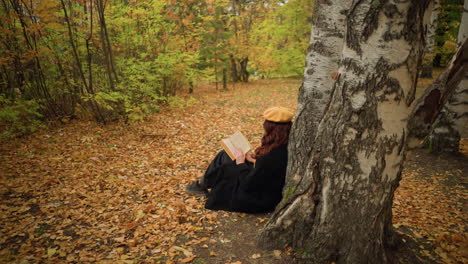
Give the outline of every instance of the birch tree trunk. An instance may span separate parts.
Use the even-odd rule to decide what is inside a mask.
[[[438,22],[438,18],[440,6],[440,0],[433,0],[433,6],[431,15],[430,22],[427,27],[426,40],[426,48],[421,71],[421,78],[432,78],[432,73],[433,63],[434,55],[433,57],[435,42],[435,35],[437,27]]]
[[[287,186],[284,190],[284,196],[291,199],[294,192],[300,192],[306,190],[312,182],[312,178],[308,177],[302,177],[306,171],[307,163],[301,162],[309,156],[315,143],[315,138],[318,125],[323,115],[324,110],[330,99],[331,90],[335,82],[330,76],[332,72],[338,71],[340,57],[344,44],[346,13],[352,1],[350,0],[318,0],[314,2],[313,23],[310,42],[306,58],[306,63],[303,82],[299,92],[298,103],[298,107],[290,136],[288,150],[290,154],[288,159]],[[289,200],[285,198],[279,207],[288,207]],[[304,218],[308,212],[297,211],[296,213],[300,214],[305,213]],[[284,229],[283,232],[287,232],[292,231],[292,229]],[[281,210],[276,211],[278,214]]]
[[[466,74],[460,83],[440,114],[439,117],[433,126],[433,130],[428,138],[430,146],[432,152],[441,153],[439,152],[455,153],[459,153],[459,147],[460,139],[468,137],[468,74]],[[463,13],[457,38],[457,45],[461,46],[468,36],[468,0],[465,0]]]
[[[334,85],[330,101],[320,122],[315,140],[310,140],[308,131],[303,133],[307,136],[300,136],[298,130],[314,130],[313,122],[294,126],[294,137],[290,144],[303,145],[314,143],[313,149],[309,144],[310,153],[292,150],[290,154],[293,161],[288,173],[294,172],[296,167],[306,168],[301,174],[288,176],[287,189],[291,181],[298,183],[297,188],[284,190],[284,200],[260,235],[260,244],[266,247],[280,247],[290,243],[298,254],[309,263],[391,263],[390,250],[394,241],[391,222],[393,194],[399,182],[406,150],[407,122],[413,106],[418,70],[424,50],[424,26],[429,21],[430,9],[429,0],[409,1],[388,0],[384,1],[360,0],[351,4],[346,17],[346,39],[339,68],[342,75]],[[315,107],[303,109],[298,115],[316,115]],[[337,1],[337,5],[348,8]]]

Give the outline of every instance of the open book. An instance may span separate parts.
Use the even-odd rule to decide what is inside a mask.
[[[234,160],[235,158],[234,154],[233,154],[236,149],[239,149],[245,154],[249,151],[253,149],[247,138],[239,131],[236,131],[235,133],[226,138],[221,140],[221,144],[224,150],[226,151],[230,158]]]

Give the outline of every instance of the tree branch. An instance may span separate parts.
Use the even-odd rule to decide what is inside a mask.
[[[433,124],[449,97],[454,91],[464,76],[468,71],[468,42],[466,39],[463,44],[458,49],[448,68],[442,73],[424,93],[419,99],[409,117],[408,130],[409,130],[408,143],[409,148],[417,147],[422,140],[428,135]]]

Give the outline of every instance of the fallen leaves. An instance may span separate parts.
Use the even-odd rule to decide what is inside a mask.
[[[270,106],[280,104],[294,108],[299,81],[261,81],[229,92],[200,91],[200,103],[186,108],[166,109],[140,123],[131,125],[115,124],[102,127],[93,122],[73,121],[59,127],[49,129],[0,147],[0,223],[0,263],[41,262],[57,263],[72,262],[135,263],[143,259],[149,263],[196,263],[197,249],[217,254],[210,259],[221,259],[226,252],[214,247],[219,244],[229,249],[234,243],[230,238],[214,239],[202,231],[213,232],[221,214],[203,209],[204,198],[190,196],[184,193],[185,185],[202,175],[206,167],[220,147],[217,140],[237,129],[242,130],[254,145],[258,145],[262,134],[262,111]],[[459,210],[463,205],[460,199],[468,199],[466,191],[457,187],[446,190],[441,187],[445,174],[431,176],[431,181],[423,180],[421,171],[406,171],[397,193],[394,208],[395,226],[413,226],[417,235],[431,239],[437,246],[437,255],[461,262],[466,259],[467,240],[462,227],[467,214]],[[246,263],[269,255],[277,258],[294,254],[288,247],[284,252],[277,250],[258,256],[252,253],[245,255]],[[267,217],[253,217],[254,224],[266,224]],[[244,214],[234,214],[238,223],[249,217]],[[235,258],[225,263],[241,264]],[[179,244],[178,236],[186,239]]]
[[[212,246],[208,237],[197,237],[197,233],[203,230],[213,230],[218,220],[218,213],[205,210],[203,206],[204,199],[184,194],[185,185],[202,175],[208,163],[220,148],[217,138],[241,128],[252,143],[258,144],[262,130],[262,113],[265,108],[274,104],[278,95],[286,89],[291,95],[288,99],[292,108],[296,99],[293,95],[299,85],[299,81],[278,81],[274,82],[264,81],[231,92],[219,93],[211,86],[198,95],[200,103],[184,108],[163,108],[161,112],[140,123],[128,125],[114,124],[103,127],[93,122],[73,121],[61,126],[44,130],[25,138],[1,146],[0,187],[0,233],[0,262],[29,262],[27,258],[35,258],[37,262],[68,262],[104,262],[114,260],[131,263],[136,259],[144,258],[148,262],[194,261],[193,246]],[[175,244],[178,236],[186,236],[187,242],[179,245]],[[215,102],[231,100],[229,107],[221,106]],[[244,121],[239,115],[242,108],[242,117],[249,117]],[[262,96],[262,103],[258,103],[258,96]]]
[[[57,248],[48,248],[47,253],[47,255],[48,257],[52,257],[54,254],[55,256],[55,254],[57,250]]]
[[[191,262],[194,258],[195,260],[196,256],[193,256],[185,258],[179,261],[182,263],[186,263]]]
[[[462,185],[455,185],[448,188],[446,181],[452,179],[458,178],[463,178],[462,171],[456,169],[450,170],[442,170],[435,166],[435,172],[408,161],[406,165],[407,167],[403,173],[403,178],[395,194],[393,210],[393,221],[395,229],[404,226],[411,227],[414,237],[418,239],[430,241],[435,246],[435,252],[444,263],[468,262],[468,255],[465,249],[468,248],[468,240],[464,232],[466,215],[463,211],[463,206],[461,201],[468,200],[468,195]],[[426,250],[422,250],[423,254],[429,257],[433,258],[434,253]],[[416,154],[419,159],[427,158],[424,153]],[[438,162],[442,162],[441,157]]]
[[[173,249],[180,251],[187,257],[189,257],[193,256],[193,253],[188,250],[178,246],[173,246]]]

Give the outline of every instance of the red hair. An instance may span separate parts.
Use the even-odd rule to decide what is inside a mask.
[[[261,146],[255,150],[255,158],[258,158],[267,155],[272,149],[282,145],[287,144],[291,127],[292,126],[292,122],[279,123],[266,120],[263,125],[265,132],[261,140]]]

